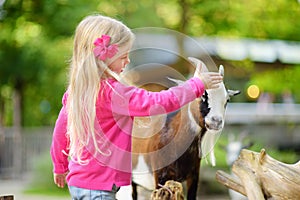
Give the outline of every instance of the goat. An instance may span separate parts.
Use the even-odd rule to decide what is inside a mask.
[[[159,184],[164,185],[166,181],[171,180],[181,182],[186,181],[187,185],[187,200],[196,200],[201,159],[210,153],[211,161],[214,166],[215,163],[213,149],[215,140],[222,130],[224,125],[225,108],[231,96],[239,94],[239,91],[226,90],[223,82],[218,89],[214,89],[206,90],[203,96],[184,106],[179,110],[167,115],[155,116],[148,118],[137,118],[133,130],[132,153],[133,151],[132,164],[133,169],[132,194],[133,199],[137,200],[137,185],[141,186],[153,191]],[[196,67],[195,77],[200,72],[208,71],[205,65],[200,60],[193,58],[188,58]],[[221,65],[218,72],[224,76],[224,69]],[[144,127],[136,124],[148,124]]]

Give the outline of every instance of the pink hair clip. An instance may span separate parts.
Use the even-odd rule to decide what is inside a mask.
[[[109,44],[110,42],[111,37],[107,35],[102,35],[101,38],[97,38],[94,42],[95,47],[93,51],[95,56],[96,57],[103,61],[107,59],[108,58],[112,58],[118,51],[118,46],[115,44]]]

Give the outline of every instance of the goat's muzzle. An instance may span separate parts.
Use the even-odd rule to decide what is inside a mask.
[[[206,117],[205,120],[205,125],[208,130],[213,130],[217,131],[222,129],[223,127],[223,118],[220,116],[213,116],[211,117]]]

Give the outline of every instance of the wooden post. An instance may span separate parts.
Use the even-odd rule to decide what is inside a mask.
[[[274,200],[278,200],[283,199],[289,200],[300,199],[300,161],[295,164],[286,164],[278,161],[268,155],[264,149],[259,153],[244,149],[242,150],[238,159],[234,163],[232,169],[233,173],[237,175],[238,179],[222,171],[217,171],[216,176],[217,181],[229,188],[234,190],[248,197],[249,200],[263,200],[271,198]]]
[[[14,200],[14,196],[12,195],[7,195],[3,196],[0,196],[0,200]]]

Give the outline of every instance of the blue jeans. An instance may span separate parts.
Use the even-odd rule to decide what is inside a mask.
[[[72,198],[72,200],[116,200],[116,192],[120,189],[114,185],[112,190],[111,191],[97,190],[90,190],[88,189],[80,188],[73,186],[69,186],[69,190]]]

